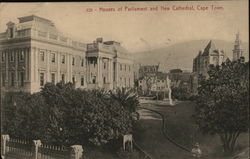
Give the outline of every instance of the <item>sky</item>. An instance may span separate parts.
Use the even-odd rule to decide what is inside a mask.
[[[34,14],[53,21],[57,28],[66,35],[85,43],[91,43],[98,37],[103,37],[104,40],[114,40],[119,42],[131,52],[135,52],[164,47],[177,43],[190,40],[209,39],[217,39],[230,41],[234,41],[236,32],[240,31],[242,42],[249,42],[248,33],[249,33],[248,26],[248,0],[233,0],[229,1],[199,1],[149,2],[53,2],[31,3],[0,3],[0,32],[6,31],[6,24],[10,21],[18,23],[18,17]],[[192,7],[196,10],[175,10],[179,7]],[[128,10],[124,8],[134,8],[145,8],[148,10],[138,11]],[[168,10],[161,10],[162,7],[171,8]],[[202,7],[208,10],[197,10]],[[149,10],[158,6],[157,10]],[[217,8],[212,10],[212,5]],[[117,10],[122,7],[121,11]]]

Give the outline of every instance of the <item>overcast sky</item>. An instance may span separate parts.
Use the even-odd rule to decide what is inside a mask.
[[[62,3],[0,3],[0,32],[6,31],[6,23],[10,21],[18,22],[17,18],[33,14],[52,20],[60,31],[76,39],[86,43],[92,42],[97,37],[102,37],[106,40],[115,40],[122,43],[127,49],[133,52],[162,47],[176,43],[189,40],[206,39],[218,39],[232,41],[235,39],[235,34],[239,29],[242,41],[248,42],[248,0],[242,0],[238,1],[230,1],[186,2],[108,2],[78,2],[70,3],[66,2]],[[130,7],[153,7],[158,6],[158,11],[124,11],[125,6]],[[173,6],[179,7],[193,6],[196,10],[194,11],[173,11]],[[107,12],[99,11],[99,7],[108,8],[116,8],[123,7],[123,11],[113,11]],[[210,8],[206,11],[197,10],[197,5]],[[168,11],[159,10],[160,6],[169,7],[172,9]],[[210,5],[213,5],[224,9],[212,10]],[[93,8],[94,12],[86,12],[87,8]]]

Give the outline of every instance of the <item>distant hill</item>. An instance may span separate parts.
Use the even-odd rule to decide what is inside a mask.
[[[175,68],[180,68],[186,70],[192,70],[192,66],[193,60],[197,55],[199,51],[199,50],[203,50],[206,46],[208,44],[209,40],[192,40],[194,41],[190,41],[174,44],[164,48],[154,49],[155,50],[134,53],[134,57],[135,63],[146,65],[156,64],[160,63],[160,66],[162,70],[164,68],[168,70]],[[234,42],[225,41],[221,40],[213,40],[215,44],[217,49],[223,49],[228,57],[232,60],[232,51],[234,46]],[[248,60],[249,56],[248,47],[248,43],[244,43],[243,42],[242,47],[244,50],[244,55]]]

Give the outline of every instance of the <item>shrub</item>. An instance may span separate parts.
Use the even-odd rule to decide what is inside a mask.
[[[124,134],[132,132],[132,123],[133,121],[130,110],[125,106],[120,104],[122,103],[117,99],[112,98],[105,90],[89,90],[75,89],[72,83],[58,83],[56,86],[48,82],[44,87],[41,92],[32,95],[22,94],[15,98],[16,102],[16,105],[11,104],[11,106],[7,108],[8,115],[4,121],[4,131],[8,133],[12,136],[28,139],[40,139],[45,142],[52,142],[56,144],[80,144],[87,143],[99,146],[111,143],[110,141],[116,140]],[[129,102],[124,102],[130,107],[130,99]]]

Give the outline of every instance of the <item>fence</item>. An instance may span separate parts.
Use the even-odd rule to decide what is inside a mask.
[[[2,135],[1,148],[1,154],[3,159],[83,159],[83,149],[81,145],[75,145],[68,147],[61,146],[57,146],[46,144],[41,144],[43,143],[39,140],[28,141],[16,139],[10,139],[9,135]]]

